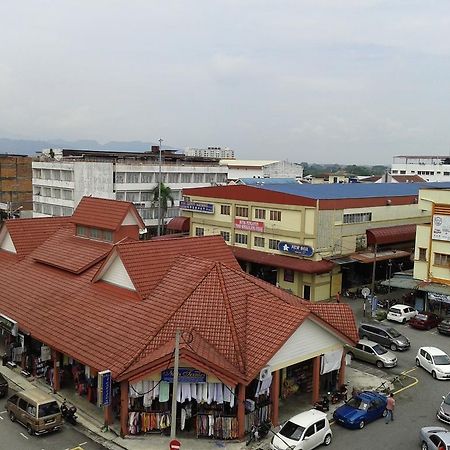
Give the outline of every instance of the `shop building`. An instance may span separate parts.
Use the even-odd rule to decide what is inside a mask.
[[[308,300],[321,300],[326,299],[345,289],[364,284],[370,284],[373,266],[376,261],[377,279],[386,279],[389,268],[393,272],[412,265],[410,257],[414,246],[415,230],[414,225],[428,222],[428,213],[417,206],[419,188],[430,184],[407,183],[360,184],[356,183],[312,185],[298,184],[268,184],[255,185],[223,186],[183,190],[184,201],[181,205],[184,216],[190,218],[190,236],[197,236],[221,234],[246,271]],[[440,185],[450,186],[446,183],[436,183]],[[377,242],[376,234],[382,239]]]
[[[132,203],[84,197],[71,217],[9,220],[0,228],[0,278],[2,285],[0,308],[3,347],[9,346],[8,358],[35,376],[45,377],[55,390],[73,388],[94,403],[97,399],[99,373],[110,370],[112,378],[111,401],[105,409],[105,423],[119,422],[122,435],[165,431],[171,423],[170,405],[172,398],[177,397],[177,430],[203,437],[226,439],[242,438],[254,422],[270,416],[274,423],[278,423],[279,399],[302,393],[312,402],[319,398],[320,390],[345,380],[345,361],[342,350],[345,343],[354,343],[358,337],[353,313],[346,304],[311,304],[242,271],[230,249],[219,236],[139,241],[139,230],[145,226]],[[177,335],[179,339],[179,390],[173,392],[173,366]]]

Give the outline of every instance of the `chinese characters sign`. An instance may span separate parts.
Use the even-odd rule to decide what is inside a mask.
[[[264,222],[247,220],[243,219],[235,219],[235,224],[234,222],[235,229],[242,230],[258,232],[264,232]]]

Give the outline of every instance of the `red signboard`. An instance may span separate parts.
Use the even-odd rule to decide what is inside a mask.
[[[264,222],[247,220],[243,219],[235,219],[235,229],[242,230],[258,232],[264,232]]]
[[[172,450],[179,450],[181,447],[181,442],[175,439],[174,439],[170,441],[169,445],[169,449]]]

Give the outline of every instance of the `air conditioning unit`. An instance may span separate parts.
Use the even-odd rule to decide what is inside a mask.
[[[262,369],[261,370],[259,374],[259,379],[260,381],[264,381],[265,379],[269,378],[271,374],[271,370],[270,366],[267,366]]]

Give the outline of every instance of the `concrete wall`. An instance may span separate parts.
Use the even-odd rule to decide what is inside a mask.
[[[90,195],[97,197],[112,199],[115,199],[115,194],[113,191],[113,163],[99,162],[94,163],[90,162],[83,162],[79,161],[74,166],[74,183],[75,187],[74,194],[74,205],[76,207],[83,196]]]

